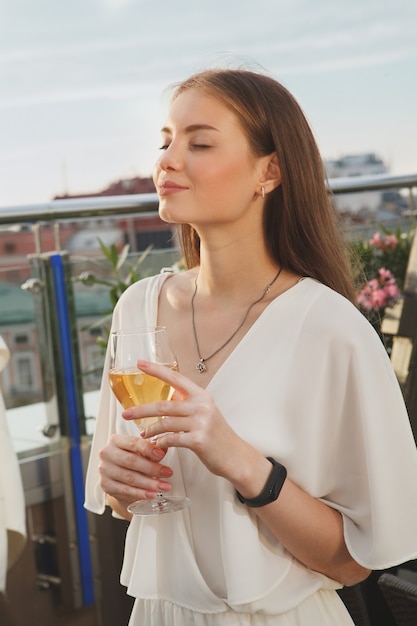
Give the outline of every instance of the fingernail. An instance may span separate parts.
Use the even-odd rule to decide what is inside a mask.
[[[158,489],[163,492],[169,491],[172,487],[170,483],[162,482],[158,482]]]
[[[131,418],[133,416],[133,412],[132,409],[127,409],[122,412],[122,416],[125,418]]]
[[[148,368],[151,364],[150,362],[143,360],[138,360],[137,363],[137,367],[138,365],[139,369],[144,368]]]
[[[163,477],[167,478],[172,476],[173,472],[174,471],[170,468],[166,466],[165,466],[161,468],[160,472],[160,476]]]
[[[164,451],[159,448],[154,448],[151,453],[152,458],[157,461],[159,461],[164,457],[165,453]]]

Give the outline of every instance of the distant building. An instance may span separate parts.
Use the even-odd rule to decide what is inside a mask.
[[[35,238],[31,224],[16,225],[0,227],[0,282],[4,282],[15,284],[21,282],[27,278],[29,274],[29,268],[28,255],[36,254],[36,249]],[[54,227],[50,224],[44,224],[39,231],[41,251],[52,251],[56,249],[56,245]],[[63,222],[60,228],[60,239],[62,247],[65,248],[67,241],[79,228],[78,223]]]
[[[350,155],[344,156],[336,160],[325,161],[325,166],[327,174],[329,178],[345,177],[382,174],[387,173],[388,169],[382,160],[374,153],[364,153],[366,154]]]
[[[0,387],[7,406],[10,407],[40,401],[43,396],[40,356],[34,301],[31,294],[17,286],[0,282],[0,333],[11,353],[10,361],[0,376]],[[99,323],[111,310],[109,291],[105,289],[79,287],[74,293],[82,370],[91,373],[84,377],[84,390],[96,389],[101,378],[103,355],[97,341],[97,336],[103,334],[103,330]]]
[[[116,195],[123,195],[149,193],[153,193],[156,191],[155,186],[151,177],[147,177],[143,178],[139,177],[135,177],[128,179],[121,179],[112,183],[107,187],[100,191],[87,193],[73,194],[58,195],[54,197],[54,200],[61,199],[90,197]]]
[[[114,243],[120,250],[125,243],[129,243],[131,253],[144,251],[150,245],[155,249],[160,250],[173,249],[176,245],[171,225],[162,221],[157,214],[150,216],[137,216],[65,221],[59,224],[59,240],[60,248],[71,253],[88,257],[101,256],[99,239],[108,247]],[[30,273],[28,255],[36,253],[34,233],[30,224],[0,227],[0,282],[16,284],[26,279]],[[101,191],[81,194],[57,196],[53,200],[103,196],[148,193],[155,193],[155,188],[152,178],[135,178],[116,181]],[[57,248],[57,233],[51,223],[42,224],[39,234],[41,252],[50,252]]]
[[[326,173],[328,178],[353,177],[383,174],[387,173],[388,169],[384,162],[374,153],[363,153],[365,154],[348,155],[335,160],[324,161]],[[369,191],[371,192],[339,194],[335,197],[334,202],[336,207],[340,212],[345,213],[361,214],[373,213],[379,209],[383,201],[382,193],[379,191]]]
[[[158,249],[173,248],[175,244],[171,226],[161,220],[156,213],[153,217],[136,216],[117,220],[92,220],[86,225],[71,239],[67,243],[66,249],[79,251],[80,247],[85,251],[99,250],[98,237],[107,237],[107,245],[120,241],[120,236],[124,237],[124,242],[128,242],[132,252],[144,250],[150,245]],[[63,199],[151,193],[156,192],[152,177],[134,177],[129,179],[121,179],[112,183],[102,191],[78,194],[68,194],[54,197],[55,200]],[[100,234],[96,236],[97,228],[101,229]],[[108,230],[104,233],[104,229]]]

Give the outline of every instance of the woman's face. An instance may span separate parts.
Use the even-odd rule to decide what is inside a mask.
[[[257,157],[253,155],[247,139],[235,114],[215,97],[195,89],[188,89],[173,101],[167,121],[162,131],[162,155],[155,165],[153,177],[160,200],[160,215],[163,220],[174,223],[188,223],[194,226],[225,224],[241,219],[253,208],[254,198],[259,198],[261,187],[259,181],[270,157]]]

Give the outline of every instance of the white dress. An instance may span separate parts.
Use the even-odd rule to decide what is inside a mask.
[[[398,383],[382,343],[364,317],[346,299],[314,280],[306,278],[271,302],[220,368],[207,387],[225,418],[240,436],[268,456],[272,456],[287,467],[289,478],[311,495],[342,512],[346,544],[353,558],[368,569],[382,569],[417,557],[417,453]],[[191,499],[191,508],[169,515],[133,519],[128,529],[121,582],[136,600],[130,626],[229,626],[341,625],[352,623],[335,591],[342,585],[299,564],[278,542],[251,510],[238,502],[232,485],[225,479],[212,475],[190,450],[170,449],[164,461],[174,469],[172,495],[186,493]],[[98,453],[112,432],[137,433],[135,425],[124,420],[104,378],[87,476],[86,507],[96,513],[104,512],[105,496],[98,484]],[[159,293],[165,274],[138,281],[124,293],[114,311],[113,328],[131,328],[156,324]]]

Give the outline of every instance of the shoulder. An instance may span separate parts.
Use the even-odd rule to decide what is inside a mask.
[[[157,307],[158,298],[162,284],[167,278],[169,274],[159,274],[141,279],[131,285],[122,293],[117,302],[112,313],[113,327],[123,327],[143,325],[146,318],[151,319]]]
[[[197,268],[192,269],[171,274],[169,279],[164,282],[161,287],[161,301],[164,301],[168,303],[174,308],[180,310],[184,307],[188,309],[190,301],[195,285],[195,281],[197,273]]]
[[[167,272],[163,272],[149,277],[142,278],[128,287],[121,295],[116,305],[115,310],[126,305],[126,304],[139,299],[149,297],[154,290],[157,294],[160,291],[161,287],[165,281],[171,274]]]
[[[356,306],[346,298],[325,285],[313,279],[304,279],[300,285],[300,304],[302,301],[305,313],[304,320],[304,327],[323,341],[326,337],[330,341],[337,338],[343,344],[351,346],[357,344],[375,344],[381,347],[382,343],[369,322]]]
[[[343,296],[329,287],[314,279],[307,278],[300,281],[300,298],[303,298],[308,309],[311,315],[315,315],[327,321],[337,319],[341,316],[344,319],[348,318],[366,321],[364,317],[353,303]]]
[[[186,300],[189,301],[189,294],[195,279],[195,270],[177,272],[163,271],[160,273],[140,280],[131,285],[123,292],[114,308],[113,315],[114,320],[125,320],[126,316],[134,315],[138,316],[145,311],[156,313],[158,307],[168,301],[172,303],[180,303]]]

